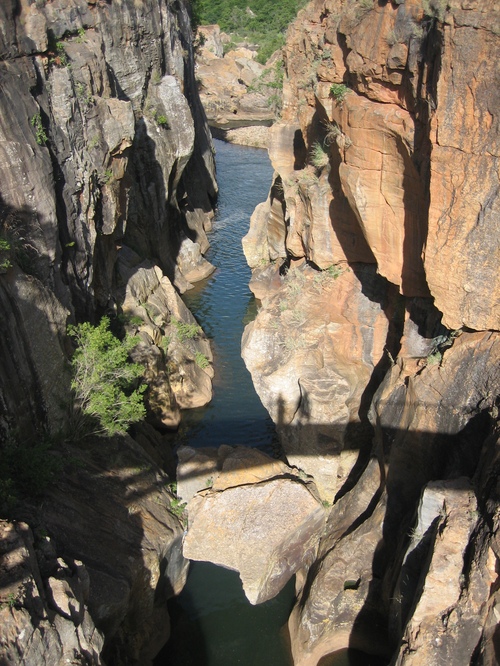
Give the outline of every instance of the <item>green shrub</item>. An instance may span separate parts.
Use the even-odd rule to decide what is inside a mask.
[[[198,366],[202,369],[203,369],[207,368],[210,364],[210,363],[207,357],[201,352],[197,351],[195,355],[195,361]]]
[[[319,142],[315,142],[312,147],[310,153],[310,160],[312,165],[319,169],[325,167],[329,162],[329,158],[328,154],[323,145]]]
[[[108,168],[101,177],[102,184],[106,184],[110,182],[113,178],[113,172],[111,168]]]
[[[144,419],[145,411],[142,395],[146,387],[135,388],[138,378],[143,374],[143,366],[129,362],[129,352],[138,342],[129,336],[120,341],[109,330],[109,319],[104,317],[96,328],[88,322],[68,328],[69,334],[76,339],[77,347],[72,360],[74,375],[72,386],[79,409],[86,415],[97,419],[103,432],[110,435],[126,431],[129,425]]]
[[[330,87],[330,95],[335,99],[338,104],[342,104],[349,89],[345,84],[332,84]]]
[[[219,24],[223,31],[232,35],[234,42],[250,41],[258,47],[257,61],[264,64],[271,54],[283,46],[287,27],[295,17],[299,9],[306,4],[306,0],[276,0],[270,4],[267,0],[192,0],[194,24],[198,25]]]
[[[38,114],[33,115],[30,122],[35,131],[35,138],[38,145],[45,145],[48,140],[48,138],[43,127],[42,123],[41,114],[37,113]]]
[[[0,237],[0,271],[4,272],[5,271],[12,266],[10,259],[11,244],[4,238]]]
[[[77,33],[77,37],[76,39],[77,43],[83,43],[85,40],[86,30],[82,27],[78,29]]]
[[[179,321],[173,317],[171,322],[176,329],[177,338],[182,342],[188,339],[194,339],[200,336],[202,332],[201,327],[196,324],[192,324]]]
[[[168,121],[167,117],[163,114],[156,113],[155,116],[156,122],[162,127],[168,128]]]
[[[64,42],[58,41],[50,45],[52,52],[50,59],[50,63],[60,67],[65,67],[69,66],[69,60],[64,47]]]
[[[313,282],[315,287],[317,287],[316,291],[321,291],[322,289],[327,287],[343,273],[345,272],[345,268],[338,264],[334,264],[323,270],[319,271],[314,277]]]

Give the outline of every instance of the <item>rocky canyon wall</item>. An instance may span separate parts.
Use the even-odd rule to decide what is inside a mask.
[[[179,424],[180,409],[204,404],[211,398],[210,346],[200,330],[188,340],[179,333],[181,325],[197,326],[178,295],[213,269],[203,257],[217,193],[211,138],[195,84],[192,38],[188,11],[185,2],[141,0],[7,0],[0,7],[0,454],[20,465],[41,442],[60,443],[47,455],[59,465],[43,503],[29,502],[14,511],[23,522],[3,525],[1,584],[1,658],[6,663],[101,663],[103,653],[107,663],[146,663],[165,640],[168,629],[165,600],[180,589],[185,572],[179,541],[183,528],[174,514],[168,476],[158,466],[169,468],[168,448],[152,426],[170,427]],[[98,320],[108,314],[116,331],[139,336],[133,359],[144,365],[148,422],[136,427],[134,437],[80,438],[72,414],[69,359],[72,351],[66,328],[69,323]],[[197,353],[208,362],[197,365]]]
[[[285,54],[284,108],[281,121],[272,126],[269,152],[276,173],[267,202],[257,207],[243,246],[253,273],[251,288],[263,304],[255,321],[245,331],[242,352],[259,394],[278,427],[287,460],[312,476],[329,511],[326,531],[320,542],[316,561],[305,573],[289,626],[295,665],[327,664],[337,652],[353,647],[396,664],[489,664],[498,659],[495,612],[498,584],[497,497],[500,324],[498,271],[500,234],[498,61],[500,54],[499,14],[493,2],[452,1],[350,2],[316,0],[303,10],[289,31]]]

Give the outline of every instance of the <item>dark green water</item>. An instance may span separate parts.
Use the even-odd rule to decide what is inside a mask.
[[[251,274],[243,255],[241,240],[248,230],[250,217],[256,205],[266,198],[272,177],[272,169],[266,151],[236,146],[216,141],[218,182],[220,190],[217,214],[210,240],[212,246],[206,257],[218,268],[212,276],[185,295],[184,299],[211,340],[215,359],[214,398],[206,408],[186,412],[175,443],[193,446],[246,445],[271,451],[275,427],[254,390],[251,378],[241,358],[241,338],[244,327],[255,315],[256,307],[248,285]],[[172,624],[172,637],[155,661],[156,666],[289,666],[285,639],[280,629],[287,621],[294,599],[294,580],[274,599],[254,607],[246,600],[238,574],[208,563],[192,563],[186,586],[180,596],[169,605]]]
[[[248,287],[251,274],[242,252],[241,239],[248,232],[250,217],[256,205],[266,199],[272,179],[273,171],[266,151],[238,146],[216,141],[217,176],[220,192],[214,230],[209,236],[211,247],[206,257],[216,268],[215,273],[184,295],[184,300],[211,340],[215,359],[214,398],[206,408],[185,412],[180,435],[192,446],[218,446],[222,444],[239,444],[268,449],[274,433],[274,425],[254,390],[251,378],[241,358],[241,337],[245,325],[254,318],[256,310],[255,301]]]

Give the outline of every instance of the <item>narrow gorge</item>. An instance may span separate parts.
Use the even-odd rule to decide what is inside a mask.
[[[258,666],[360,664],[484,666],[500,663],[499,579],[500,233],[499,103],[500,11],[493,0],[312,0],[289,28],[283,54],[283,109],[274,124],[260,89],[257,107],[240,92],[258,71],[249,52],[237,54],[229,69],[205,53],[196,66],[189,6],[182,0],[9,0],[0,6],[0,623],[0,664],[153,664],[193,636],[178,631],[170,614],[186,583],[189,561],[209,562],[238,573],[246,598],[257,609],[295,587],[292,613],[286,605],[283,631],[289,655],[248,651]],[[273,172],[267,200],[258,205],[241,233],[254,299],[223,319],[219,329],[244,328],[240,351],[261,402],[276,427],[277,441],[237,378],[234,404],[221,393],[225,347],[199,313],[205,334],[192,314],[201,290],[211,290],[228,264],[223,290],[241,301],[237,278],[229,269],[234,250],[212,265],[208,252],[218,194],[213,144],[200,93],[213,126],[263,123]],[[132,336],[130,359],[140,367],[146,417],[110,436],[91,428],[74,399],[75,338],[71,327],[104,319],[118,340]],[[215,390],[219,431],[209,419],[205,435],[188,437]],[[232,166],[235,192],[255,186],[249,158],[244,176]],[[217,104],[217,71],[230,70],[227,101]],[[240,657],[234,656],[204,663],[196,666],[228,666]]]

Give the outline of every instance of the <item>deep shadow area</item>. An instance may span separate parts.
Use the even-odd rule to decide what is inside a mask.
[[[232,666],[237,663],[243,666],[256,666],[269,663],[275,666],[290,666],[285,638],[279,635],[281,627],[286,624],[294,599],[294,579],[290,580],[278,596],[265,603],[253,606],[245,599],[238,573],[204,562],[193,562],[186,586],[180,595],[169,603],[172,638],[154,661],[154,666]]]

